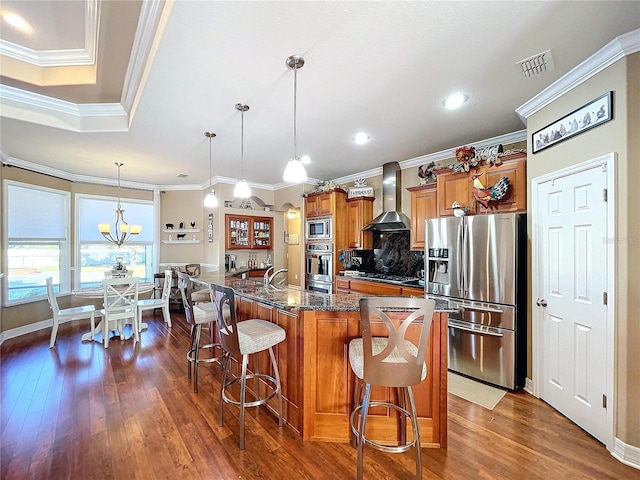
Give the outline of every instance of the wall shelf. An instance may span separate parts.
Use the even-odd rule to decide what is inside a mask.
[[[195,228],[197,229],[162,229],[163,234],[164,233],[198,233],[202,230]]]
[[[200,243],[200,240],[162,240],[162,243],[167,244],[196,244]]]

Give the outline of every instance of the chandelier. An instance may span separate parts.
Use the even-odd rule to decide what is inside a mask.
[[[297,155],[297,119],[296,115],[297,111],[297,70],[303,66],[305,62],[301,56],[292,55],[285,60],[288,67],[294,70],[294,103],[293,101],[294,111],[293,117],[294,123],[293,129],[294,145],[294,155],[289,159],[283,175],[283,179],[285,182],[296,183],[301,183],[307,181],[307,173],[301,160]]]
[[[234,197],[239,198],[243,198],[245,199],[251,197],[252,193],[250,188],[243,175],[244,171],[243,167],[244,163],[243,161],[244,153],[244,112],[249,110],[249,105],[239,103],[235,105],[235,108],[241,112],[241,161],[240,159],[241,167],[241,176],[234,188],[233,193]]]
[[[212,132],[204,132],[204,134],[209,140],[209,164],[210,192],[206,196],[204,202],[204,206],[210,208],[214,208],[218,207],[218,200],[215,194],[215,190],[212,186],[212,165],[211,142],[212,138],[216,136],[216,134]]]
[[[116,162],[115,163],[118,169],[118,198],[117,207],[115,211],[115,228],[114,235],[111,234],[110,224],[99,224],[98,228],[101,234],[109,241],[119,247],[126,241],[130,239],[132,235],[138,235],[141,231],[142,227],[139,225],[129,225],[124,219],[124,211],[121,207],[120,198],[120,167],[124,164]]]

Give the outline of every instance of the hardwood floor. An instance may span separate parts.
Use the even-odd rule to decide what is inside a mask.
[[[0,479],[156,479],[344,479],[355,478],[356,452],[350,445],[302,441],[288,427],[278,428],[274,417],[262,409],[248,409],[246,451],[238,451],[237,407],[225,406],[225,427],[218,427],[218,404],[220,371],[216,364],[203,364],[199,378],[200,393],[195,394],[186,374],[187,333],[183,315],[172,311],[173,328],[166,328],[160,316],[144,315],[150,329],[142,333],[141,344],[134,348],[132,340],[112,340],[107,351],[97,342],[81,343],[80,336],[88,330],[88,321],[74,321],[60,326],[56,348],[48,349],[49,329],[5,341],[1,348],[1,428]],[[423,449],[423,479],[640,479],[640,472],[616,461],[601,444],[542,402],[525,393],[508,393],[492,412],[449,394],[448,449]],[[393,455],[365,449],[365,478],[370,479],[411,479],[414,465],[413,454]]]

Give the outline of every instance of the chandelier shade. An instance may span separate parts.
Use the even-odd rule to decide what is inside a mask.
[[[244,163],[243,159],[244,155],[244,112],[249,110],[249,105],[239,103],[235,105],[236,109],[241,112],[241,157],[240,161],[241,167],[241,176],[234,188],[233,193],[234,197],[239,198],[245,199],[251,197],[252,193],[250,188],[248,184],[244,178]]]
[[[117,206],[115,211],[114,232],[111,232],[110,224],[106,223],[98,224],[98,230],[104,237],[104,238],[113,243],[118,247],[119,247],[132,237],[131,236],[140,234],[142,227],[139,225],[129,225],[124,218],[124,211],[121,207],[120,198],[120,169],[123,164],[122,163],[114,162],[118,169],[118,197]]]
[[[286,65],[290,68],[294,70],[294,85],[293,108],[293,130],[294,152],[293,157],[289,159],[283,174],[283,181],[291,183],[301,183],[307,181],[307,176],[305,168],[297,153],[297,70],[303,66],[305,62],[301,56],[291,55],[286,60]]]
[[[206,196],[204,200],[204,206],[208,208],[214,208],[218,207],[218,200],[215,194],[215,190],[212,186],[212,162],[211,143],[212,139],[217,135],[212,132],[204,132],[205,137],[209,138],[209,169],[210,191]]]

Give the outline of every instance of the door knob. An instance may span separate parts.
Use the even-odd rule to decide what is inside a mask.
[[[538,299],[536,303],[539,306],[543,307],[547,307],[547,303],[546,300],[542,299],[543,300]]]

